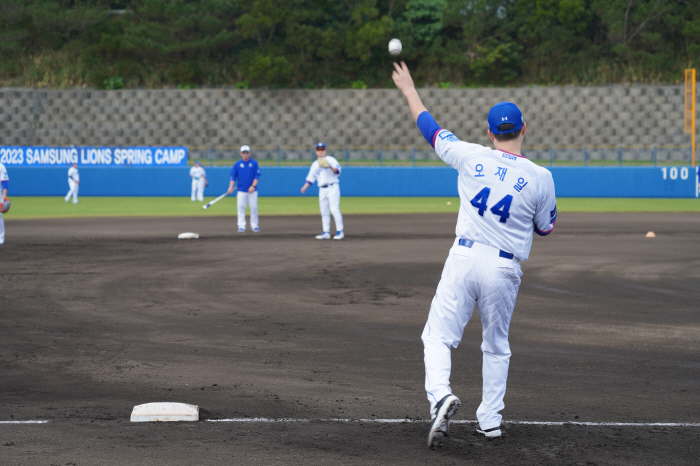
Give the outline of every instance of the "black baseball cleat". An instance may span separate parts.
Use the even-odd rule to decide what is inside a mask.
[[[451,394],[442,398],[434,408],[434,415],[432,416],[428,438],[428,446],[432,448],[439,446],[448,435],[450,420],[456,413],[461,404],[460,400],[455,396]]]
[[[487,429],[482,429],[478,423],[476,429],[476,434],[480,436],[484,436],[489,439],[501,437],[502,434],[500,426],[495,427]]]

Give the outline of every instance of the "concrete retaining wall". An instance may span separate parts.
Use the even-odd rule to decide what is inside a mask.
[[[404,99],[396,89],[370,90],[122,90],[118,91],[6,89],[0,89],[0,132],[2,145],[115,146],[183,146],[194,147],[250,145],[256,147],[281,145],[307,147],[321,140],[332,146],[427,146],[412,121]],[[528,145],[588,146],[601,145],[688,145],[690,138],[683,131],[683,86],[605,86],[601,87],[544,87],[469,89],[422,89],[420,93],[427,107],[442,125],[464,140],[488,145],[486,119],[489,107],[501,100],[515,101],[523,110],[528,127],[526,141]]]

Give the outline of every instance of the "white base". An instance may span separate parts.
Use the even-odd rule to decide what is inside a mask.
[[[134,406],[131,416],[131,422],[158,422],[181,421],[199,421],[199,406],[181,403],[163,402],[157,402],[155,403],[150,403]]]
[[[199,239],[199,234],[191,232],[186,232],[178,235],[178,239]]]

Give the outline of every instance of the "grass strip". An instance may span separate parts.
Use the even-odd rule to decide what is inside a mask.
[[[164,217],[189,216],[236,216],[236,197],[228,197],[206,210],[202,209],[203,203],[190,201],[187,197],[81,197],[79,204],[65,203],[61,196],[53,197],[12,197],[12,211],[4,215],[5,220],[22,219],[100,217],[136,217],[141,216]],[[700,212],[700,199],[614,198],[559,198],[558,203],[559,213],[572,212]],[[346,197],[341,198],[341,209],[344,214],[457,213],[460,199],[453,197]],[[314,196],[301,197],[260,197],[259,202],[260,215],[310,215],[319,214],[318,198]],[[206,197],[205,204],[214,198]]]

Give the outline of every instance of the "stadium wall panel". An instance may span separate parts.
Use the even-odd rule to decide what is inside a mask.
[[[254,148],[283,146],[308,148],[320,140],[331,146],[385,146],[428,147],[415,126],[404,98],[397,89],[253,90],[216,89],[176,90],[54,90],[6,88],[0,90],[0,127],[4,145],[33,146],[140,146],[237,147],[246,143]],[[527,126],[526,146],[621,146],[690,145],[690,136],[684,133],[684,87],[679,85],[579,86],[463,89],[419,89],[419,94],[438,122],[462,140],[489,146],[486,121],[489,108],[502,100],[515,102],[522,109]]]
[[[555,181],[557,197],[659,197],[689,198],[698,196],[698,168],[673,166],[669,167],[554,167],[550,169]],[[345,196],[457,196],[457,171],[448,167],[344,167],[341,176],[341,193]],[[191,185],[188,167],[85,167],[80,169],[81,184],[80,196],[190,196]],[[63,167],[14,167],[8,170],[10,179],[10,196],[63,196],[68,192],[67,169]],[[300,189],[308,172],[307,167],[262,167],[259,194],[263,196],[302,196]],[[206,196],[218,196],[228,189],[230,168],[225,167],[209,167],[207,173],[210,185],[205,191]],[[314,184],[305,195],[316,195],[319,189]]]

